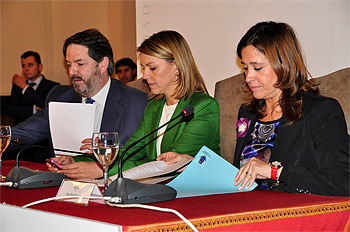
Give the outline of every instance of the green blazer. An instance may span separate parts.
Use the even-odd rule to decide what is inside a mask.
[[[182,110],[186,105],[190,105],[194,106],[194,113],[190,120],[186,120],[186,118],[178,119],[168,124],[161,145],[161,153],[172,151],[173,152],[195,156],[204,144],[216,153],[220,155],[220,149],[219,145],[220,141],[220,129],[219,121],[220,111],[219,106],[216,100],[207,94],[203,93],[196,93],[186,100],[183,98],[179,101],[172,118],[180,114]],[[119,155],[131,144],[158,127],[163,109],[166,99],[164,98],[159,100],[154,99],[147,106],[143,117],[137,129],[119,152]],[[124,156],[123,171],[150,161],[155,161],[157,157],[156,148],[156,141],[157,131],[153,134],[146,138],[128,151]],[[109,175],[115,175],[118,171],[118,159],[110,166]]]

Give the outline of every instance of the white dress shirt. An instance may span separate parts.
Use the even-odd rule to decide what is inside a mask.
[[[100,132],[100,130],[103,114],[105,104],[108,93],[110,88],[111,82],[110,77],[108,81],[105,85],[97,94],[91,97],[95,102],[93,104],[96,108],[94,122],[94,131],[92,132]],[[82,103],[86,104],[85,101],[86,98],[82,98]]]
[[[178,103],[168,106],[165,102],[160,120],[159,125],[160,126],[169,121],[171,118],[178,104]],[[156,143],[156,147],[157,155],[158,157],[161,153],[161,145],[163,137],[164,134],[167,127],[168,126],[165,126],[158,130],[158,135]]]

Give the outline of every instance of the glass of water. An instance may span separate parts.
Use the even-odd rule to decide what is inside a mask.
[[[0,128],[0,137],[1,141],[0,154],[0,181],[3,181],[4,178],[5,180],[5,176],[2,176],[1,167],[2,155],[5,150],[6,150],[9,145],[11,141],[11,127],[9,126],[1,125]]]
[[[108,187],[108,168],[111,163],[116,159],[119,149],[119,137],[118,132],[100,132],[98,133],[93,133],[92,142],[93,151],[96,158],[101,165],[102,165],[104,174],[104,189],[103,193]]]

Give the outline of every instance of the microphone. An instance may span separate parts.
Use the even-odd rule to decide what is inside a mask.
[[[192,105],[188,105],[183,108],[180,114],[175,117],[149,133],[138,140],[129,145],[123,152],[120,157],[118,165],[118,175],[117,179],[112,182],[105,192],[104,196],[118,197],[122,199],[120,203],[125,204],[138,204],[151,203],[171,200],[175,198],[177,193],[175,189],[171,188],[170,186],[157,184],[153,185],[146,185],[130,179],[123,178],[122,171],[122,166],[123,158],[129,149],[133,147],[144,139],[151,135],[155,132],[167,125],[171,122],[181,117],[187,117],[192,115],[194,111],[194,107]]]
[[[21,167],[19,164],[19,157],[22,151],[32,148],[38,148],[50,150],[60,151],[81,154],[85,154],[87,153],[66,150],[62,149],[58,149],[45,147],[36,145],[31,145],[20,150],[16,157],[16,161],[15,166],[8,174],[6,178],[6,182],[12,182],[12,187],[20,189],[41,188],[46,187],[59,186],[63,179],[68,179],[70,178],[60,173],[48,172],[35,170],[25,167]]]
[[[180,115],[182,114],[184,116],[189,116],[193,114],[194,112],[194,107],[192,105],[188,105],[186,106],[185,106],[180,114]]]
[[[12,142],[19,145],[25,145],[27,142],[25,138],[15,138],[17,139],[12,139],[11,142]]]

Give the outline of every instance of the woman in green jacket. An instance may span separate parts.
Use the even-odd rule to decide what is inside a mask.
[[[170,164],[181,159],[190,159],[197,154],[201,147],[205,145],[220,155],[219,141],[220,143],[219,126],[219,106],[216,100],[209,96],[203,79],[196,65],[189,47],[182,35],[175,31],[162,31],[153,35],[144,41],[138,49],[140,56],[140,62],[143,73],[143,78],[147,81],[151,91],[151,97],[155,98],[150,102],[145,111],[144,116],[138,128],[120,151],[120,155],[126,147],[178,115],[186,105],[192,105],[194,108],[193,118],[186,120],[186,118],[176,120],[167,125],[165,130],[161,130],[146,138],[128,151],[124,157],[123,170],[126,170],[149,161],[163,160]],[[118,169],[117,164],[110,168],[109,174],[113,175],[117,173]]]
[[[215,99],[209,96],[203,79],[196,65],[189,46],[183,36],[175,31],[160,31],[144,41],[138,49],[143,74],[142,78],[146,80],[151,90],[150,97],[151,101],[146,109],[142,120],[137,129],[119,152],[119,156],[131,144],[178,115],[186,105],[192,105],[194,108],[193,116],[189,118],[180,118],[175,120],[162,129],[143,140],[135,146],[128,150],[124,157],[123,171],[144,163],[157,160],[162,160],[169,164],[185,159],[192,159],[204,145],[211,149],[218,154],[220,154],[219,116],[220,112],[218,103]],[[82,177],[81,173],[85,173],[84,178],[96,178],[102,176],[102,168],[87,171],[74,169],[80,173],[74,173],[73,169],[67,170],[67,165],[61,172],[73,178]],[[118,158],[110,167],[109,174],[110,176],[118,173]],[[91,144],[84,144],[81,149],[91,149]],[[86,159],[80,158],[73,158],[77,161],[87,161]],[[77,164],[71,159],[73,165]]]

